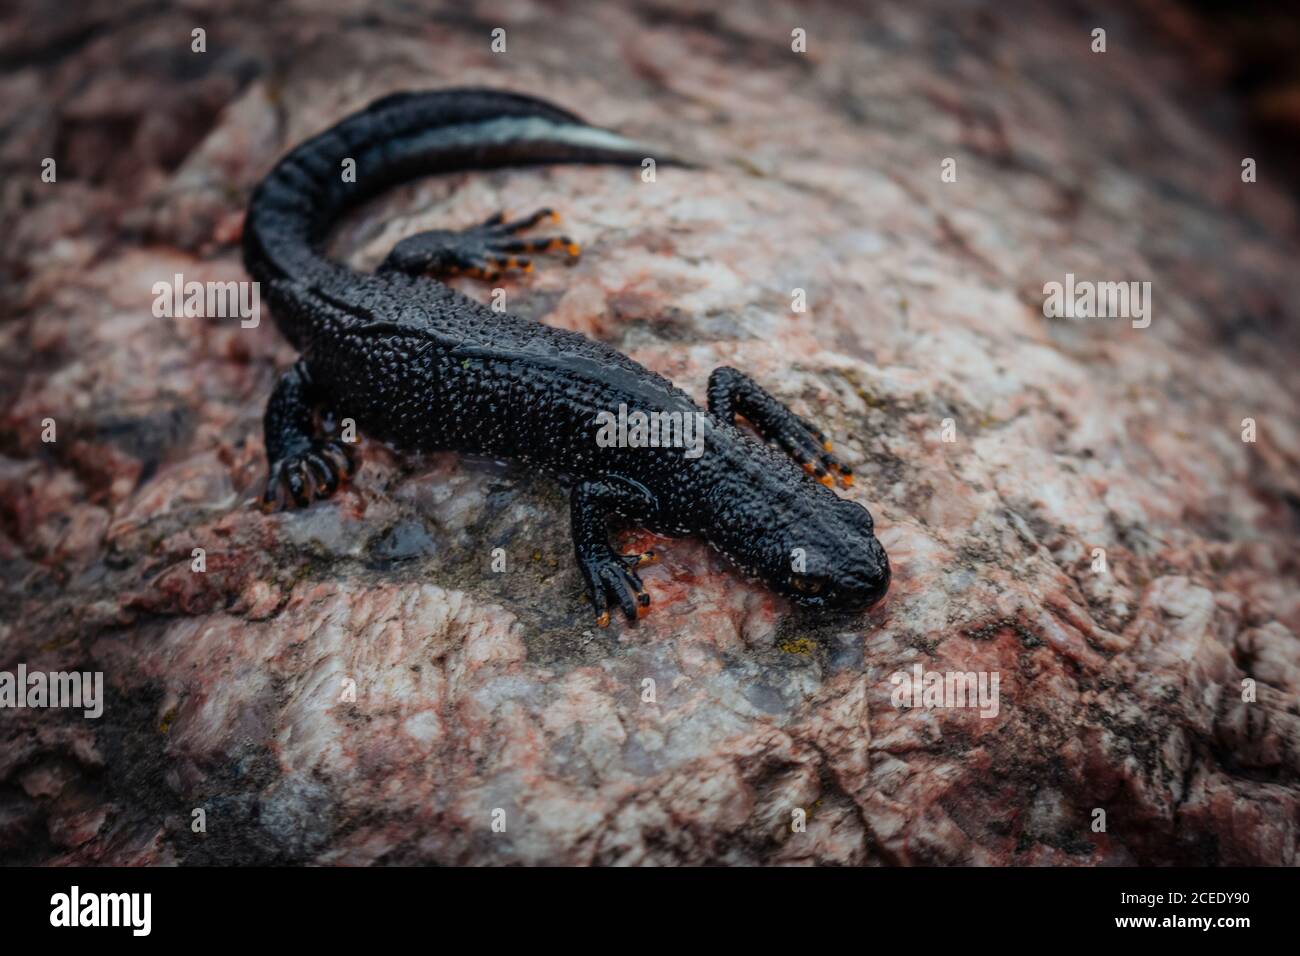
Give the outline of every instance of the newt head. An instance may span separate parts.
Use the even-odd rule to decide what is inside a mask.
[[[843,612],[863,611],[884,598],[891,580],[890,560],[874,533],[874,521],[864,506],[841,497],[815,480],[801,474],[796,482],[762,481],[762,493],[737,496],[746,503],[738,507],[725,507],[708,536],[711,541],[745,570],[761,579],[769,587],[803,606]]]
[[[767,579],[770,586],[802,605],[845,611],[865,610],[884,598],[890,584],[891,572],[888,556],[874,533],[873,519],[866,508],[855,502],[838,498],[828,493],[833,502],[820,495],[815,496],[813,507],[819,512],[814,522],[818,533],[815,541],[807,543],[808,535],[794,526],[785,531],[785,567],[778,577]],[[801,561],[795,548],[805,549]],[[805,544],[795,543],[802,538]]]

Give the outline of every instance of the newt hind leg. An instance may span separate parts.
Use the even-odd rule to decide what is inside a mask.
[[[312,381],[305,364],[301,360],[280,376],[268,404],[264,417],[264,435],[269,471],[261,503],[264,511],[274,511],[286,506],[306,507],[313,501],[330,497],[356,470],[354,455],[346,443],[332,435],[332,413],[323,416],[329,427],[319,425],[316,414],[323,401],[323,396]]]
[[[811,475],[830,488],[837,477],[843,487],[852,486],[853,470],[833,455],[831,444],[824,433],[794,413],[750,378],[733,368],[723,366],[711,372],[707,388],[708,407],[710,412],[728,423],[733,423],[737,413],[744,416],[765,440],[779,446]]]
[[[398,242],[379,268],[379,272],[396,271],[445,277],[463,275],[493,281],[506,271],[532,271],[533,266],[530,254],[564,253],[572,262],[581,254],[578,245],[566,236],[520,238],[519,234],[546,220],[558,221],[556,214],[546,207],[520,219],[507,220],[503,213],[498,212],[480,224],[463,230],[433,230],[417,233]]]

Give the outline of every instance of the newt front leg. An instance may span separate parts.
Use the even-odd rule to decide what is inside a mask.
[[[715,369],[710,376],[707,388],[707,399],[710,412],[727,423],[732,424],[737,413],[743,415],[765,440],[776,444],[808,472],[828,487],[833,484],[832,475],[838,477],[843,488],[853,485],[852,468],[838,460],[831,452],[832,446],[824,433],[794,413],[749,377],[733,368],[723,366]]]
[[[653,509],[653,501],[644,489],[616,479],[581,480],[573,489],[571,496],[571,520],[576,557],[601,628],[608,625],[610,616],[608,608],[611,600],[618,605],[630,623],[645,615],[651,599],[634,569],[655,559],[653,551],[637,555],[618,555],[609,545],[608,517],[615,514],[628,519],[635,519]]]

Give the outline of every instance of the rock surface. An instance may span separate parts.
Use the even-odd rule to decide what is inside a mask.
[[[5,309],[0,327],[0,669],[103,671],[107,700],[98,720],[67,710],[0,710],[0,860],[47,863],[395,863],[1296,864],[1300,813],[1300,569],[1296,202],[1268,167],[1244,185],[1240,161],[1251,153],[1231,104],[1205,87],[1173,41],[1176,7],[1151,2],[1140,22],[1115,3],[1088,15],[1048,12],[1048,5],[907,3],[868,12],[753,2],[710,13],[677,2],[557,8],[530,0],[433,8],[298,0],[284,3],[20,5],[0,26]],[[646,573],[653,613],[636,628],[593,629],[574,562],[560,486],[516,465],[441,455],[409,459],[364,442],[362,474],[346,492],[305,512],[264,517],[252,504],[264,467],[259,420],[276,371],[294,358],[271,324],[152,315],[155,281],[244,279],[237,243],[247,193],[282,151],[383,92],[476,83],[534,91],[604,124],[704,157],[704,170],[540,169],[427,179],[382,196],[339,229],[336,251],[367,267],[411,231],[553,204],[586,252],[576,268],[547,268],[503,286],[513,311],[606,340],[699,396],[713,366],[739,366],[836,437],[895,566],[890,596],[861,620],[811,623],[694,540],[655,543],[666,559]],[[1045,319],[1043,285],[1065,277],[1152,282],[1152,321]],[[997,674],[998,711],[894,706],[897,672]],[[1108,29],[1107,53],[1089,51],[1095,26]],[[507,29],[507,53],[489,52],[495,26]],[[807,30],[808,53],[790,52],[793,28]],[[207,29],[207,53],[189,51],[194,27]],[[57,183],[39,180],[45,156],[57,158]],[[956,158],[957,182],[940,182],[944,158]],[[792,289],[806,289],[808,311],[791,311]]]

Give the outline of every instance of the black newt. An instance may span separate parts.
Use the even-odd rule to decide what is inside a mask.
[[[523,239],[521,233],[552,217],[548,209],[510,222],[501,213],[467,230],[422,232],[400,241],[373,275],[329,259],[322,251],[329,228],[347,207],[403,180],[430,173],[541,163],[623,163],[637,165],[657,152],[534,97],[482,89],[452,89],[386,96],[294,149],[274,167],[252,196],[242,237],[245,263],[300,360],[281,375],[265,410],[264,433],[270,472],[262,502],[269,509],[330,496],[355,469],[354,452],[338,435],[338,422],[350,417],[366,434],[406,451],[455,450],[528,461],[571,480],[571,520],[577,561],[601,627],[614,604],[633,622],[650,602],[635,568],[654,555],[619,555],[610,547],[608,523],[613,516],[663,535],[700,535],[746,571],[801,604],[856,611],[876,603],[887,591],[891,570],[867,509],[831,491],[833,476],[851,484],[851,470],[834,457],[825,436],[736,369],[717,367],[707,382],[707,412],[670,382],[613,349],[583,336],[495,311],[436,280],[458,273],[494,280],[505,270],[532,270],[531,253],[579,254],[568,238]],[[739,413],[766,442],[734,424]]]

